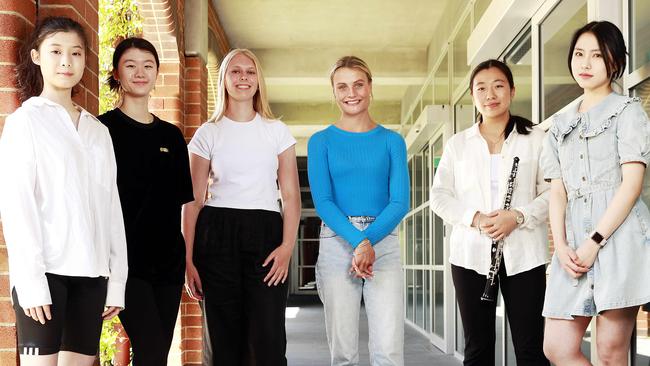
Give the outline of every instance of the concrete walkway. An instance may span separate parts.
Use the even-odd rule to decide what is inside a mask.
[[[290,298],[288,306],[286,324],[288,344],[287,349],[288,366],[328,366],[330,358],[325,332],[324,321],[324,315],[322,305],[316,296],[298,296]],[[443,354],[435,347],[424,336],[407,325],[405,331],[405,366],[427,366],[431,365],[448,366],[458,366],[463,364],[452,356]],[[368,340],[367,319],[365,313],[362,312],[360,326],[360,366],[369,366],[369,359],[367,346]]]

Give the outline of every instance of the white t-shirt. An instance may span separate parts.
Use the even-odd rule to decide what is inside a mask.
[[[205,123],[196,132],[188,146],[189,151],[203,158],[210,160],[210,184],[208,188],[208,197],[205,204],[211,206],[244,209],[259,209],[280,212],[277,179],[278,163],[278,155],[296,143],[287,126],[279,120],[268,121],[258,114],[249,122],[236,122],[224,117],[215,123]]]

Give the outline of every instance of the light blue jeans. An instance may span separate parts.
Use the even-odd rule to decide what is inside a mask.
[[[404,346],[404,318],[403,277],[400,259],[400,249],[396,230],[374,246],[376,258],[373,268],[374,278],[366,280],[358,279],[349,273],[352,261],[353,247],[324,224],[321,226],[319,255],[316,267],[316,276],[319,296],[324,305],[326,328],[332,366],[345,366],[358,365],[359,322],[360,306],[363,297],[369,325],[369,343],[370,365],[375,366],[404,366],[403,350]],[[349,221],[359,229],[363,230],[373,221],[374,217],[351,217]]]

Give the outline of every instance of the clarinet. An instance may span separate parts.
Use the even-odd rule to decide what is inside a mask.
[[[481,296],[481,300],[491,302],[495,301],[497,290],[497,285],[496,280],[500,267],[503,254],[503,240],[494,240],[493,238],[491,246],[491,263],[489,271],[487,275],[486,283],[483,295]],[[512,196],[515,184],[515,180],[518,170],[519,158],[515,156],[513,159],[512,169],[507,182],[507,189],[504,201],[504,210],[509,210],[511,207]]]

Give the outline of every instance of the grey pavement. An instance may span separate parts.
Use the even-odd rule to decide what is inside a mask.
[[[289,299],[288,308],[288,314],[292,315],[299,307],[295,318],[287,317],[286,324],[288,345],[287,350],[288,366],[329,366],[329,354],[325,332],[323,307],[317,296],[294,296]],[[444,354],[430,343],[429,339],[406,324],[405,329],[405,366],[412,366],[458,366],[463,364],[451,355]],[[360,366],[369,366],[367,318],[362,310],[360,325],[359,351],[360,355]]]

